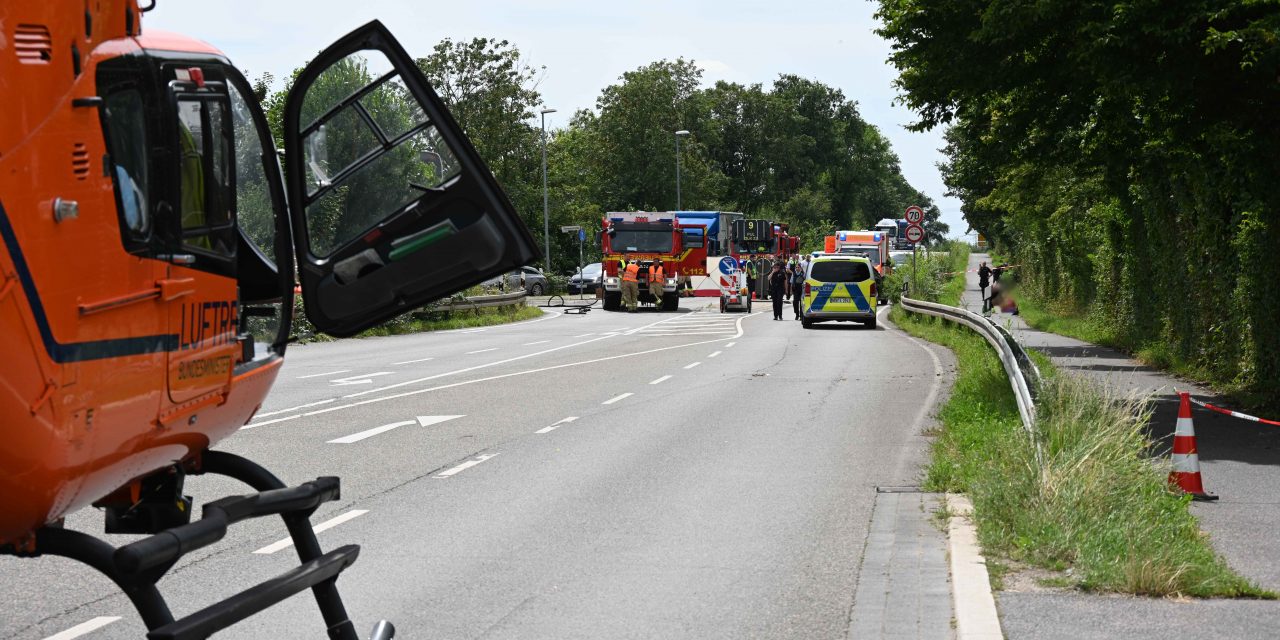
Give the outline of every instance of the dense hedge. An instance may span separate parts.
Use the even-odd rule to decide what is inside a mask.
[[[1280,399],[1280,188],[1280,81],[1280,4],[1273,0],[1224,3],[1208,0],[1177,2],[1068,0],[881,0],[882,33],[893,42],[904,100],[921,114],[920,128],[949,125],[945,176],[951,192],[961,198],[966,219],[1023,266],[1023,284],[1062,310],[1080,309],[1112,335],[1113,342],[1223,384]]]

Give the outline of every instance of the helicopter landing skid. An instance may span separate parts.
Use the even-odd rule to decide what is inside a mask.
[[[320,504],[340,498],[340,485],[337,477],[324,477],[290,488],[264,468],[245,458],[224,452],[205,451],[190,474],[210,473],[234,478],[252,487],[257,493],[223,498],[203,505],[203,518],[188,524],[171,527],[118,548],[88,534],[48,525],[36,531],[34,550],[0,549],[0,553],[28,556],[53,555],[81,561],[108,577],[128,596],[147,628],[149,640],[201,640],[268,608],[308,588],[312,590],[331,640],[359,640],[335,585],[338,574],[357,560],[359,546],[347,545],[323,554],[309,519]],[[156,584],[183,555],[224,538],[229,525],[243,520],[275,514],[282,516],[302,564],[278,576],[175,621]],[[369,640],[387,640],[394,637],[394,626],[382,620],[375,627]]]

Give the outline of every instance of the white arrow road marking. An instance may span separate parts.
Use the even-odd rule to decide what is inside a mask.
[[[673,377],[672,375],[665,375],[654,380],[648,384],[653,385],[659,384]]]
[[[360,516],[368,512],[368,510],[357,510],[349,511],[317,525],[313,526],[313,531],[317,534]],[[292,537],[288,537],[254,551],[253,554],[272,554],[293,545]]]
[[[304,379],[329,376],[348,372],[351,370],[339,370],[335,371],[323,373],[313,374],[302,376],[298,376],[297,379]]]
[[[97,617],[51,636],[44,638],[44,640],[71,640],[82,636],[121,619],[119,616],[104,616]]]
[[[537,434],[543,434],[548,433],[564,425],[572,422],[578,419],[577,417],[567,417],[549,426],[543,428],[535,432]]]
[[[615,403],[633,395],[631,392],[627,392],[620,395],[616,396],[601,403],[603,405],[609,405]]]
[[[372,384],[371,378],[387,375],[392,375],[394,372],[376,372],[374,373],[357,375],[338,379],[330,380],[331,384],[338,386],[343,386],[359,384]]]
[[[396,362],[391,363],[393,366],[398,365],[402,365],[423,362],[433,360],[433,357],[428,357],[426,358]]]
[[[418,416],[416,420],[408,420],[389,424],[373,428],[347,436],[328,441],[328,443],[351,444],[400,427],[412,425],[416,423],[423,427],[429,426],[465,416],[461,415],[447,415],[445,416]]]
[[[496,452],[492,454],[486,454],[478,456],[474,459],[463,463],[448,470],[433,476],[437,478],[447,478],[484,462],[498,455]]]

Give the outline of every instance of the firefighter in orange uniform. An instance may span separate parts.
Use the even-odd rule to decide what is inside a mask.
[[[638,281],[639,265],[636,260],[630,260],[623,271],[621,284],[623,301],[629,312],[637,312],[638,300],[639,286]]]
[[[648,274],[649,292],[654,298],[654,305],[660,305],[662,301],[664,292],[663,288],[665,277],[663,266],[661,261],[655,260],[649,267]]]

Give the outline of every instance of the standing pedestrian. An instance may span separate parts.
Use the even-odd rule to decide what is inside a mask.
[[[744,268],[747,278],[749,294],[752,298],[756,298],[757,268],[754,253],[748,256]]]
[[[985,261],[982,261],[978,270],[979,285],[983,304],[983,313],[989,309],[988,302],[988,298],[986,292],[987,287],[990,286],[990,279],[992,271]]]
[[[783,320],[782,311],[784,293],[787,281],[787,274],[784,273],[781,263],[774,263],[772,270],[769,276],[769,286],[773,304],[774,320],[780,321]]]
[[[797,262],[792,269],[791,280],[792,302],[796,321],[801,319],[801,297],[803,292],[805,277],[805,271],[801,263]]]
[[[638,282],[639,266],[638,261],[634,259],[628,262],[622,274],[622,280],[621,284],[623,301],[629,312],[636,313],[638,306],[638,300],[639,286]]]
[[[661,305],[663,300],[665,279],[663,265],[660,260],[655,260],[651,264],[648,270],[648,280],[649,292],[654,298],[654,305]]]

